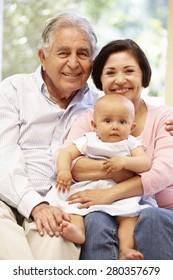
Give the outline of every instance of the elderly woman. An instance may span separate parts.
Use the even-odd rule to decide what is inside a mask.
[[[173,169],[173,140],[170,134],[166,131],[165,126],[166,121],[173,118],[173,108],[166,106],[154,106],[145,102],[142,98],[142,89],[149,86],[151,75],[151,69],[148,61],[144,53],[141,49],[134,41],[128,39],[126,40],[115,40],[103,47],[94,62],[92,75],[94,83],[99,90],[103,90],[105,94],[122,94],[131,100],[135,107],[135,118],[136,126],[132,133],[136,137],[140,139],[146,147],[146,151],[152,162],[152,166],[150,170],[139,175],[131,174],[125,170],[122,172],[115,172],[113,178],[118,184],[108,189],[86,190],[72,195],[69,199],[70,203],[81,202],[81,208],[86,208],[92,205],[103,204],[108,204],[121,199],[141,195],[155,195],[159,208],[149,208],[142,211],[136,225],[135,233],[136,249],[143,253],[145,259],[173,259],[173,244],[172,240],[173,220],[173,179],[172,175]],[[118,253],[117,225],[112,217],[107,214],[101,212],[89,213],[85,218],[86,228],[86,241],[82,248],[81,259],[117,259]],[[84,158],[80,158],[75,164],[73,171],[73,175],[76,181],[89,180],[95,180],[108,177],[103,168],[103,161]],[[91,123],[93,115],[92,110],[86,110],[74,124],[68,137],[67,142],[82,135],[85,132],[92,130]]]

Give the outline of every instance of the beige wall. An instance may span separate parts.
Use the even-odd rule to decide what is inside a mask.
[[[167,58],[166,73],[165,86],[165,104],[172,106],[173,106],[173,0],[169,0],[169,4],[168,19],[168,39]]]

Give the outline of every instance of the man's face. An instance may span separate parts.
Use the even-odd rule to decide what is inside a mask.
[[[85,33],[77,28],[65,27],[58,29],[54,36],[54,40],[50,50],[49,51],[46,57],[42,50],[39,51],[39,55],[44,71],[44,79],[50,93],[51,94],[61,99],[63,98],[67,99],[71,97],[70,96],[75,94],[75,91],[83,87],[90,75],[92,64],[92,50],[91,45],[89,39]]]

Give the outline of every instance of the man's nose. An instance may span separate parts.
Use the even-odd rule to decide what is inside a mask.
[[[77,67],[79,64],[78,58],[77,55],[73,54],[75,55],[70,55],[68,58],[68,66],[73,69]]]

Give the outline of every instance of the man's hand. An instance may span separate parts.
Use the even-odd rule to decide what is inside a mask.
[[[31,214],[36,224],[37,229],[40,235],[43,236],[45,231],[51,236],[59,236],[59,226],[60,224],[63,220],[70,221],[70,219],[69,215],[62,211],[57,207],[51,206],[46,203],[42,203],[34,207]]]
[[[171,135],[173,136],[173,120],[170,120],[166,122],[166,129],[170,134]]]

